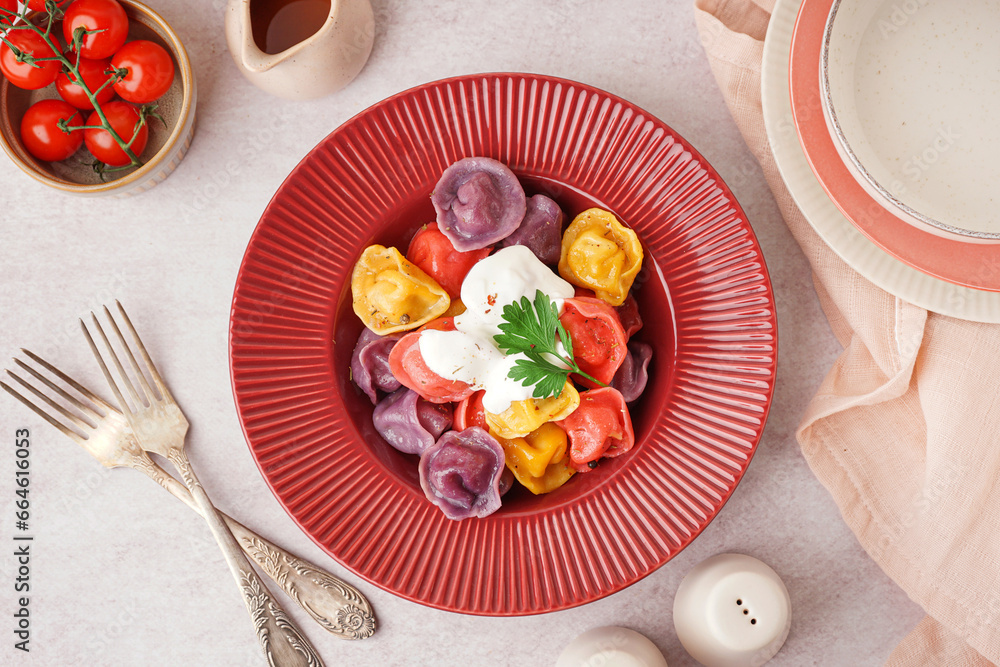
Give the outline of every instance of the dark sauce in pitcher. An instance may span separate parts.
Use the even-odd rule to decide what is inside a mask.
[[[301,42],[315,34],[325,23],[331,11],[331,0],[250,0],[250,11],[252,30],[255,43],[264,53],[277,54]]]

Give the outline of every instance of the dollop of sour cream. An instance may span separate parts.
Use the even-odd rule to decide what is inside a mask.
[[[489,413],[501,413],[508,409],[512,402],[531,398],[534,389],[508,377],[509,371],[523,354],[506,355],[497,348],[492,337],[501,333],[499,326],[503,321],[503,308],[525,296],[532,302],[538,289],[547,295],[561,312],[563,301],[574,296],[574,287],[545,265],[526,246],[514,245],[501,249],[474,265],[465,278],[461,290],[461,299],[467,310],[454,318],[456,331],[424,330],[418,338],[419,351],[428,368],[445,379],[461,381],[484,391],[483,406]]]

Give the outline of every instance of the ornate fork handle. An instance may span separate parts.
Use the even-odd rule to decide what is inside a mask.
[[[207,494],[195,475],[185,454],[180,448],[172,448],[167,458],[177,468],[217,541],[231,570],[239,585],[245,604],[254,624],[258,640],[270,665],[274,667],[320,667],[324,664],[310,644],[300,633],[268,591],[243,553],[238,543],[211,502]]]
[[[372,636],[375,630],[375,618],[367,599],[355,588],[325,572],[316,566],[299,559],[233,521],[238,528],[233,531],[244,551],[294,600],[317,622],[333,634],[349,639],[362,639]]]
[[[265,539],[220,510],[218,513],[229,528],[239,545],[284,592],[307,612],[314,620],[333,634],[346,639],[363,639],[373,635],[376,628],[374,613],[367,599],[354,587]],[[168,474],[137,446],[130,456],[129,466],[145,474],[177,498],[200,514],[201,510],[185,486]]]

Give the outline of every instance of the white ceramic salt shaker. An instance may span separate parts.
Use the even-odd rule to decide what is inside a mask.
[[[591,629],[578,636],[567,646],[557,660],[556,667],[669,667],[660,650],[645,636],[633,630],[621,627],[605,626]]]
[[[676,633],[685,649],[698,661],[707,667],[758,667],[772,658],[782,646],[789,632],[791,620],[790,599],[786,588],[774,570],[756,558],[740,554],[729,553],[716,555],[695,566],[683,579],[675,596],[673,614]]]

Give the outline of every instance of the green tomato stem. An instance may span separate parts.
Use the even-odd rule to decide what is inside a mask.
[[[97,89],[93,93],[95,99],[105,88],[114,83],[114,79],[110,77]],[[83,85],[82,80],[80,83],[81,87]]]

